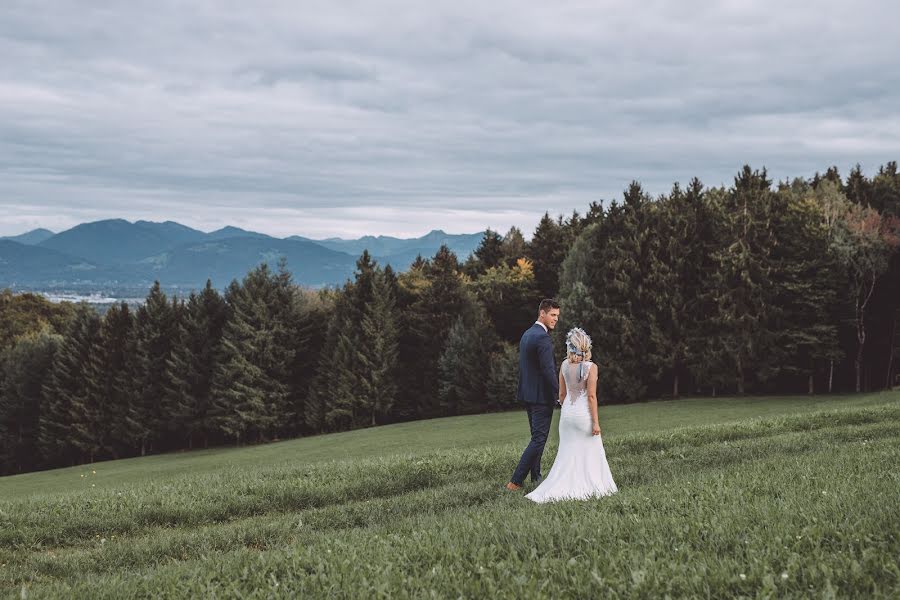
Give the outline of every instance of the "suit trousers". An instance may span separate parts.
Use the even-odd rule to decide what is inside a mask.
[[[526,476],[530,473],[531,480],[536,483],[541,477],[541,461],[543,452],[550,430],[554,409],[553,405],[535,404],[526,406],[531,433],[531,438],[530,442],[524,451],[511,479],[512,484],[522,485]]]

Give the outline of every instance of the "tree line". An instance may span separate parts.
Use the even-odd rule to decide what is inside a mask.
[[[113,305],[102,315],[88,305],[52,304],[37,295],[0,292],[0,470],[10,473],[210,445],[253,443],[409,420],[507,409],[515,406],[518,337],[533,321],[541,297],[558,297],[563,309],[554,337],[558,350],[567,328],[580,325],[593,336],[602,402],[623,402],[688,395],[857,391],[895,386],[900,345],[900,181],[896,163],[887,163],[870,179],[856,166],[844,180],[833,167],[823,175],[773,184],[765,170],[741,169],[730,187],[705,187],[696,179],[654,199],[635,181],[625,191],[622,202],[592,203],[584,214],[542,218],[529,242],[515,226],[504,235],[488,230],[475,253],[462,262],[446,246],[399,274],[362,253],[352,278],[339,288],[313,291],[294,284],[284,262],[273,269],[264,263],[220,292],[211,285],[186,297],[168,297],[157,282],[141,306]]]

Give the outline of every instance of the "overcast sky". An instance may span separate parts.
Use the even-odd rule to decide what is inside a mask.
[[[772,177],[808,176],[835,163],[844,175],[858,161],[869,175],[885,162],[900,159],[900,47],[894,3],[885,0],[676,2],[368,1],[100,1],[2,0],[0,14],[0,236],[42,226],[58,231],[78,223],[105,218],[175,220],[207,231],[230,224],[279,235],[356,237],[365,234],[419,236],[434,228],[456,233],[520,226],[528,236],[543,212],[583,211],[590,201],[618,198],[630,180],[639,179],[653,195],[696,176],[710,186],[729,182],[744,163],[767,168]]]

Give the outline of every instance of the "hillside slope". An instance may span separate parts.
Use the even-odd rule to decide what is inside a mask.
[[[894,597],[900,590],[896,557],[900,551],[897,462],[900,458],[900,395],[894,393],[809,400],[804,398],[717,399],[721,409],[704,400],[605,407],[601,411],[608,457],[621,492],[605,499],[538,506],[501,488],[524,443],[524,417],[515,413],[427,421],[248,448],[129,460],[0,479],[0,591],[30,597],[442,597],[738,597]],[[552,441],[544,460],[548,469],[556,446]],[[28,485],[41,481],[44,492]]]

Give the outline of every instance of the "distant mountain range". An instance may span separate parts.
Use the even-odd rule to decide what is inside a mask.
[[[147,287],[157,278],[165,288],[201,288],[209,277],[217,288],[224,288],[233,279],[240,279],[251,269],[263,262],[274,266],[283,256],[297,283],[312,287],[340,284],[352,275],[357,258],[365,249],[382,265],[390,264],[395,270],[405,271],[418,255],[429,258],[445,243],[463,261],[476,249],[484,233],[455,235],[435,230],[419,238],[405,239],[383,236],[346,240],[336,238],[317,240],[296,236],[282,239],[230,226],[207,233],[170,221],[162,223],[113,219],[81,224],[59,233],[38,229],[16,236],[0,238],[0,288],[51,290],[65,289],[99,291],[136,290]]]
[[[440,246],[445,244],[457,253],[461,260],[465,260],[472,251],[477,248],[483,237],[483,233],[456,235],[448,234],[439,230],[434,230],[422,237],[414,239],[403,239],[386,236],[367,236],[354,240],[347,240],[336,238],[332,238],[321,240],[310,240],[330,249],[358,256],[366,249],[374,256],[389,257],[412,254],[411,263],[419,253],[425,256],[433,255]],[[457,247],[467,250],[464,255],[454,249]],[[287,239],[306,239],[299,236],[293,236]]]
[[[9,240],[30,245],[37,244],[55,235],[51,230],[40,228],[16,236],[0,237],[0,240]]]

